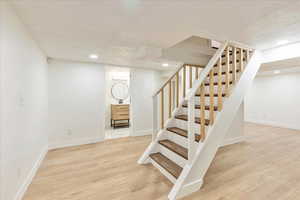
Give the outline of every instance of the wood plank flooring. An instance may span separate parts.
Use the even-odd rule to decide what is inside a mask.
[[[150,165],[138,165],[137,160],[152,138],[148,137],[134,137],[111,140],[100,143],[50,151],[25,195],[24,200],[142,200],[161,200],[166,199],[172,185],[160,172]],[[246,142],[221,148],[218,152],[205,178],[203,189],[183,199],[187,200],[296,200],[300,199],[300,131],[252,124],[246,124],[245,131],[247,138]]]

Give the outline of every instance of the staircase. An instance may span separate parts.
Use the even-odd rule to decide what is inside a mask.
[[[232,42],[225,41],[212,57],[206,66],[202,66],[193,64],[183,64],[153,96],[153,104],[154,112],[153,125],[154,129],[151,143],[138,161],[139,164],[151,163],[167,177],[174,185],[167,198],[172,200],[180,198],[200,189],[203,183],[203,178],[227,132],[243,99],[247,89],[251,84],[258,70],[261,63],[261,58],[260,53],[246,46]]]

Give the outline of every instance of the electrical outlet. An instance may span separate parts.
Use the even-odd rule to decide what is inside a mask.
[[[268,115],[265,113],[263,113],[263,119],[266,120],[268,119]]]
[[[24,107],[25,103],[25,101],[24,97],[20,96],[18,100],[18,103],[20,107]]]
[[[72,130],[70,129],[67,130],[67,135],[70,136],[73,134]]]

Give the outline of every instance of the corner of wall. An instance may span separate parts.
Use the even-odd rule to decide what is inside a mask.
[[[3,86],[2,82],[3,78],[2,79],[3,71],[4,60],[3,56],[4,52],[4,48],[3,41],[4,43],[3,34],[3,21],[4,15],[3,2],[0,2],[0,187],[0,199],[4,199],[3,178],[3,137],[3,122],[2,113],[3,115],[2,108],[3,110],[2,101],[2,90],[3,92],[2,84]]]
[[[245,136],[242,136],[238,137],[227,139],[224,141],[223,142],[221,146],[219,147],[224,147],[230,145],[240,143],[245,141]]]
[[[149,130],[140,130],[134,131],[133,129],[130,135],[133,136],[142,136],[151,135],[152,133],[152,129],[147,129]]]
[[[32,168],[22,184],[21,185],[21,186],[17,192],[15,197],[14,200],[22,200],[23,197],[28,188],[36,174],[42,163],[42,162],[45,158],[48,151],[48,146],[45,146],[41,152],[38,158],[35,162]]]
[[[1,19],[0,26],[0,56],[0,96],[1,94],[0,103],[0,162],[0,185],[1,199],[12,200],[16,200],[21,199],[39,167],[48,150],[48,144],[46,132],[47,130],[47,77],[45,57],[38,45],[33,39],[13,8],[8,1],[0,1],[0,9]],[[25,157],[20,157],[18,153],[24,151]],[[17,95],[9,95],[8,91]],[[9,67],[10,70],[5,70]],[[7,122],[4,125],[3,121]],[[31,129],[24,128],[25,126]],[[26,73],[23,73],[25,69]],[[16,176],[19,171],[20,173]]]
[[[229,130],[228,130],[223,142],[222,141],[221,147],[225,146],[242,142],[245,140],[244,131],[244,103],[242,103],[239,108]]]
[[[57,149],[62,148],[75,146],[84,145],[92,144],[100,142],[101,142],[105,139],[98,137],[94,138],[87,138],[73,139],[72,141],[64,142],[50,143],[49,146],[49,150]]]

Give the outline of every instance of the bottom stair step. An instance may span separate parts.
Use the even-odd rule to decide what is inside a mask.
[[[168,172],[174,177],[177,179],[180,175],[182,170],[182,168],[172,161],[160,153],[154,153],[150,155],[150,158],[163,168]]]

